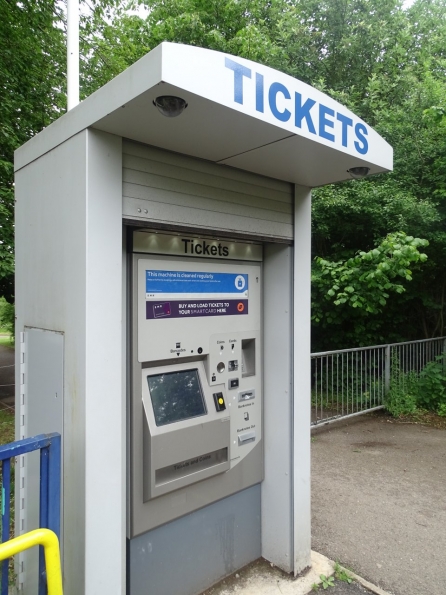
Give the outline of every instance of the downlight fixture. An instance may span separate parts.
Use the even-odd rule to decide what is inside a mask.
[[[160,96],[155,99],[153,103],[157,108],[158,110],[163,116],[172,118],[178,116],[186,109],[188,105],[186,101],[179,97],[165,95],[167,96]]]
[[[361,179],[367,176],[371,168],[367,167],[359,166],[361,167],[354,167],[347,170],[351,177],[355,179]]]

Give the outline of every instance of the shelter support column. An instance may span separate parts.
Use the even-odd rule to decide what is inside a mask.
[[[262,484],[262,556],[287,572],[298,574],[311,564],[310,479],[310,392],[311,388],[310,349],[311,245],[311,193],[309,187],[295,186],[294,247],[282,244],[266,244],[264,251],[264,427],[265,450],[264,457],[265,478]]]
[[[262,514],[261,523],[262,545],[262,556],[288,573],[293,572],[293,497],[292,493],[293,405],[292,360],[293,329],[292,322],[293,300],[293,246],[275,243],[266,245],[264,249],[264,299],[263,303],[264,315],[264,429],[264,480],[262,484]]]
[[[310,454],[311,376],[310,360],[311,346],[311,327],[310,323],[311,313],[311,191],[308,187],[295,186],[294,248],[294,309],[293,372],[294,376],[293,423],[293,482],[294,574],[298,574],[311,564],[311,513]]]
[[[86,327],[85,348],[86,352],[85,395],[85,584],[83,594],[88,595],[125,594],[125,489],[126,479],[125,456],[125,400],[122,393],[122,293],[122,150],[120,137],[89,129],[87,141],[88,158],[86,228]]]

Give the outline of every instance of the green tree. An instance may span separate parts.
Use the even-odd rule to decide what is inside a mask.
[[[395,150],[395,171],[361,181],[352,181],[315,190],[313,203],[314,271],[314,349],[433,336],[446,333],[446,0],[417,0],[407,9],[401,0],[237,0],[147,0],[118,3],[113,0],[98,0],[83,10],[81,37],[81,97],[87,96],[164,40],[195,45],[243,56],[283,71],[317,87],[352,109],[388,140]],[[7,51],[0,54],[2,136],[0,140],[0,222],[4,243],[0,245],[0,293],[6,293],[12,265],[12,151],[64,111],[64,70],[63,17],[56,4],[44,0],[0,1],[0,38]],[[385,262],[396,263],[396,255],[380,250],[390,238],[403,242],[402,237],[423,238],[430,243],[425,246],[426,262],[413,261],[405,268],[414,272],[412,282],[387,279],[391,286],[383,289],[360,278],[374,261],[362,256],[379,253]],[[325,285],[330,274],[356,274],[348,286],[355,292],[343,303],[338,291]],[[134,13],[140,5],[148,10],[145,18]]]
[[[446,176],[446,130],[444,116],[446,97],[446,83],[435,77],[430,69],[420,70],[417,65],[417,73],[411,67],[399,83],[401,93],[398,97],[398,102],[390,97],[386,80],[374,78],[368,84],[369,91],[364,103],[376,128],[394,147],[395,163],[393,172],[362,181],[352,181],[314,191],[313,208],[314,254],[332,261],[349,258],[359,249],[366,251],[372,248],[375,241],[391,232],[401,231],[427,239],[430,245],[425,249],[429,259],[417,273],[403,296],[393,297],[379,316],[370,315],[367,321],[367,337],[371,343],[436,336],[446,334],[446,209],[445,192]],[[330,348],[333,339],[339,344],[339,335],[326,333],[316,325],[314,331],[316,349]],[[364,338],[363,328],[358,326],[356,335],[349,336],[350,344],[354,344]]]
[[[406,291],[407,282],[412,281],[413,270],[427,260],[427,255],[419,249],[428,246],[428,241],[407,235],[403,232],[396,232],[388,235],[374,248],[366,252],[359,251],[347,260],[331,261],[318,257],[315,260],[312,277],[313,298],[312,309],[312,320],[320,326],[324,332],[335,331],[333,340],[338,348],[352,342],[356,345],[366,345],[370,343],[377,328],[372,316],[382,315],[391,294],[400,295]]]
[[[61,113],[65,105],[65,54],[61,15],[57,3],[44,0],[23,0],[19,2],[0,0],[0,123],[0,227],[1,231],[0,246],[0,292],[9,302],[13,301],[14,289],[13,279],[14,271],[14,239],[13,216],[14,206],[13,183],[13,151],[46,126]]]

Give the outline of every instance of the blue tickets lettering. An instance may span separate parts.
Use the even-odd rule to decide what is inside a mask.
[[[243,77],[251,78],[251,70],[248,68],[226,57],[225,60],[225,66],[234,72],[234,101],[240,104],[243,104]]]
[[[348,128],[349,126],[353,127],[353,120],[350,118],[340,113],[337,113],[337,120],[341,122],[342,126],[342,145],[345,147],[349,146],[348,145]]]
[[[368,135],[368,132],[366,126],[358,122],[355,127],[355,133],[358,140],[354,142],[355,147],[357,151],[361,154],[366,154],[368,151],[368,142],[364,135]]]
[[[369,149],[368,138],[368,129],[364,124],[359,122],[354,125],[353,119],[321,103],[317,107],[319,113],[318,128],[317,132],[313,118],[314,114],[311,110],[318,102],[311,98],[304,99],[301,93],[295,91],[294,96],[294,123],[296,127],[302,129],[304,119],[309,132],[332,142],[336,142],[336,138],[341,141],[343,147],[349,147],[349,128],[354,129],[355,139],[353,144],[356,151],[362,155],[366,155]],[[255,78],[251,69],[225,56],[225,66],[234,72],[234,102],[244,105],[244,79],[255,79],[249,95],[250,101],[255,101],[255,110],[261,113],[265,112],[265,78],[263,74],[254,71]],[[282,111],[278,107],[278,95],[281,94],[286,102],[291,99],[290,91],[283,83],[274,82],[269,86],[268,95],[269,108],[272,114],[276,119],[282,122],[288,122],[293,113],[285,107]],[[214,256],[215,247],[210,248]],[[340,127],[335,125],[336,121],[340,123]],[[194,251],[200,253],[201,247]],[[190,243],[194,249],[193,242]],[[187,251],[187,244],[184,251]],[[251,91],[255,91],[254,96]],[[227,247],[222,249],[227,251]]]
[[[256,111],[263,113],[264,111],[264,78],[262,74],[256,73]]]
[[[326,130],[326,127],[334,128],[334,122],[326,117],[329,116],[334,117],[335,113],[332,109],[327,107],[322,104],[319,104],[319,136],[333,142],[335,141],[335,136]]]
[[[276,82],[271,84],[269,91],[269,103],[271,111],[276,118],[281,121],[285,122],[289,120],[291,116],[291,112],[287,109],[282,112],[278,110],[277,105],[277,97],[278,93],[282,93],[286,99],[291,99],[290,93],[286,87],[280,83]]]
[[[302,95],[296,91],[295,96],[295,125],[300,128],[302,127],[302,120],[305,118],[309,132],[316,134],[316,130],[310,113],[311,108],[317,103],[309,97],[302,106]]]

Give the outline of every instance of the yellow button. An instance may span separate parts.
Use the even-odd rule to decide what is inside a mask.
[[[221,406],[224,402],[223,398],[219,398],[218,401]]]

